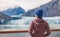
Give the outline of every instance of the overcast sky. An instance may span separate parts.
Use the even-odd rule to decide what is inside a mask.
[[[33,8],[38,7],[51,1],[52,0],[0,0],[0,10],[5,10],[9,8],[14,8],[15,6],[19,6],[25,9],[26,11]]]

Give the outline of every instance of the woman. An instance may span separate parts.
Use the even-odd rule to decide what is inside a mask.
[[[29,32],[32,37],[45,37],[49,35],[50,35],[51,31],[50,33],[50,29],[48,24],[45,20],[44,21],[42,17],[43,15],[43,10],[41,8],[39,11],[38,9],[35,13],[36,17],[35,15],[35,18],[31,23],[30,27]]]

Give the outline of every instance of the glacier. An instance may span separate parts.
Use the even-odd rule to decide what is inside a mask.
[[[30,25],[31,21],[35,19],[34,17],[24,17],[26,16],[22,17],[22,19],[15,20],[11,20],[8,24],[7,22],[7,25],[0,25],[0,30],[4,31],[7,30],[28,30]],[[45,19],[48,23],[51,29],[59,29],[60,27],[60,17],[43,17],[43,19]]]

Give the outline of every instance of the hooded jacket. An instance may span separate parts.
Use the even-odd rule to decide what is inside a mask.
[[[31,23],[30,27],[29,32],[32,37],[45,37],[49,35],[50,33],[49,25],[48,24],[45,20],[38,18],[34,20],[31,22]],[[48,33],[45,33],[46,32]]]

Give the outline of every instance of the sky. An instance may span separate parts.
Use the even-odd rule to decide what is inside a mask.
[[[34,8],[38,7],[51,1],[52,0],[0,0],[0,11],[5,10],[9,8],[13,8],[17,6],[19,6],[26,10],[27,11]]]

